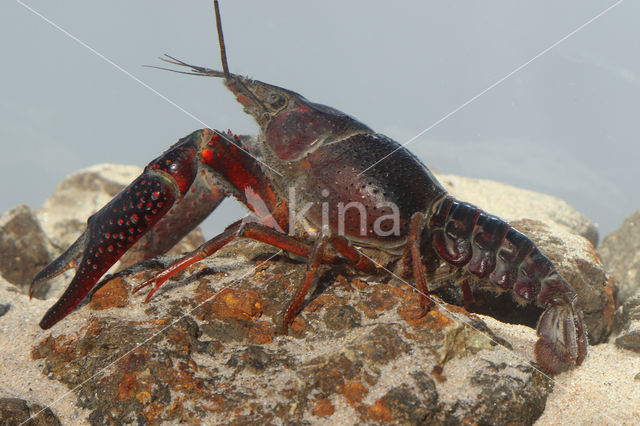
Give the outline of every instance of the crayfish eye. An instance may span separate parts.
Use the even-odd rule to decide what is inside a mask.
[[[270,93],[266,98],[265,100],[268,105],[272,108],[274,109],[278,109],[284,106],[285,102],[285,98],[279,94],[277,93]]]

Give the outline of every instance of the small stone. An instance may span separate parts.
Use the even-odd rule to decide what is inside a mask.
[[[0,274],[8,281],[14,284],[26,293],[32,280],[38,271],[48,264],[54,258],[55,249],[41,228],[38,219],[33,211],[27,205],[21,205],[10,210],[0,216]],[[37,290],[34,296],[44,299],[49,288],[45,285]]]
[[[10,310],[11,306],[10,304],[0,304],[0,317],[1,317],[7,313]]]
[[[0,398],[0,425],[5,426],[26,424],[36,426],[59,426],[60,422],[49,407],[45,408],[37,404],[29,404],[24,400],[16,398]]]
[[[423,424],[431,413],[437,407],[427,407],[424,400],[419,398],[407,387],[402,386],[393,388],[385,395],[385,402],[394,421],[404,424]]]
[[[341,330],[350,329],[360,326],[361,314],[352,307],[350,306],[340,305],[328,308],[326,313],[324,316],[324,323],[332,330]]]
[[[4,424],[9,425],[13,424],[17,425],[26,422],[29,418],[29,410],[26,401],[16,398],[2,398],[0,401],[0,418]]]
[[[640,352],[640,330],[636,329],[629,331],[625,332],[615,339],[615,343],[618,347],[636,352]]]

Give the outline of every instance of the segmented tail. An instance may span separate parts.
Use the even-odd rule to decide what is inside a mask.
[[[444,261],[458,268],[464,268],[478,278],[485,279],[505,290],[510,290],[528,302],[536,301],[539,306],[545,306],[551,301],[551,288],[563,294],[563,298],[568,300],[568,292],[575,294],[562,277],[563,285],[556,282],[559,276],[550,260],[539,251],[534,242],[501,219],[485,212],[476,206],[468,203],[459,201],[451,196],[446,196],[435,207],[427,222],[427,227],[435,251]],[[545,292],[540,291],[545,288]]]

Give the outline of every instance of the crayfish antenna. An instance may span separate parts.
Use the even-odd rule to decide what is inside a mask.
[[[220,53],[223,71],[208,68],[194,65],[187,63],[172,56],[167,54],[160,58],[158,58],[164,62],[174,65],[190,68],[191,72],[185,71],[181,71],[168,68],[151,65],[142,65],[145,67],[163,70],[188,75],[205,76],[223,78],[229,80],[234,76],[229,71],[223,34],[218,1],[216,0],[214,2]]]
[[[220,78],[222,77],[226,78],[229,77],[222,72],[217,70],[199,66],[194,65],[187,63],[165,53],[163,57],[158,58],[164,62],[169,63],[173,65],[184,66],[182,67],[190,68],[193,72],[181,71],[168,68],[151,65],[143,65],[144,67],[158,69],[178,73],[189,75],[203,76],[216,77]]]
[[[223,33],[222,29],[221,18],[218,0],[214,0],[214,6],[216,18],[216,22],[218,37],[221,59],[222,66],[225,78],[229,78],[230,76],[227,60]]]

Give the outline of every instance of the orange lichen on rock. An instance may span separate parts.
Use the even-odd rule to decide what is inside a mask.
[[[211,395],[207,395],[204,399],[206,401],[199,405],[201,408],[211,412],[216,412],[220,410],[224,406],[225,400],[221,394],[216,393]]]
[[[314,405],[312,409],[312,413],[314,416],[321,417],[330,416],[334,414],[335,408],[329,399],[325,397],[320,397],[316,399],[316,400]]]
[[[386,403],[386,397],[380,397],[372,406],[368,407],[367,412],[368,417],[375,422],[393,422],[393,417],[390,409]]]
[[[227,288],[222,290],[213,296],[210,301],[202,305],[198,311],[199,317],[212,317],[222,320],[226,319],[253,320],[262,317],[264,302],[257,292],[251,289],[247,290],[231,289]]]
[[[308,305],[302,311],[314,312],[326,307],[327,308],[337,305],[341,305],[347,303],[346,299],[330,294],[323,294],[310,301]]]
[[[440,329],[450,325],[454,322],[443,314],[437,305],[429,307],[427,311],[420,303],[420,298],[418,294],[412,294],[411,297],[404,301],[397,311],[401,318],[405,320],[411,327],[423,327],[428,326],[436,329]]]
[[[371,294],[367,296],[366,303],[373,309],[379,312],[387,311],[395,306],[400,298],[404,295],[403,291],[397,287],[386,284],[376,284]]]
[[[53,354],[58,358],[67,362],[73,360],[78,356],[75,341],[78,337],[75,333],[71,335],[61,335],[54,338],[50,335],[33,348],[31,354],[31,359],[41,359],[49,356]]]
[[[356,278],[351,282],[351,286],[355,288],[357,290],[361,291],[368,287],[369,285],[367,282]]]
[[[344,384],[343,389],[343,393],[350,405],[354,406],[361,403],[362,399],[367,395],[368,389],[362,382],[358,381],[349,381]]]
[[[141,404],[146,405],[151,401],[151,395],[149,392],[145,391],[141,391],[136,394],[136,398]]]
[[[137,387],[136,378],[134,374],[130,373],[125,373],[117,387],[117,391],[116,400],[120,401],[126,399],[132,398],[136,393]]]
[[[146,405],[142,413],[149,422],[150,422],[158,418],[161,414],[164,408],[164,407],[160,402],[156,402]]]
[[[308,324],[304,318],[300,316],[296,316],[293,320],[289,326],[289,330],[295,335],[297,336],[301,335],[307,330],[308,326]]]
[[[269,322],[265,321],[259,321],[254,324],[249,331],[248,337],[249,343],[259,345],[271,343],[273,339],[275,332],[275,328],[273,324]]]
[[[93,310],[102,310],[115,307],[125,307],[128,305],[129,291],[128,286],[122,277],[116,277],[108,282],[97,290],[96,290],[91,299],[89,305]]]

